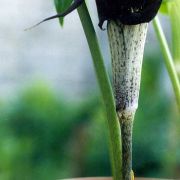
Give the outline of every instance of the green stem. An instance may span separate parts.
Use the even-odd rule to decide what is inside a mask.
[[[109,127],[110,141],[111,156],[112,162],[112,169],[114,177],[114,180],[121,180],[122,178],[122,162],[121,158],[122,154],[121,149],[121,137],[120,128],[116,113],[114,100],[112,90],[108,76],[105,67],[102,55],[100,49],[96,34],[89,14],[87,7],[85,3],[83,3],[78,9],[78,13],[84,30],[89,47],[92,57],[96,74],[98,82],[103,99],[107,116],[108,123]]]
[[[180,84],[176,70],[174,64],[172,56],[168,46],[167,41],[166,39],[163,31],[159,20],[157,16],[153,21],[153,23],[157,36],[159,40],[161,49],[164,56],[165,64],[170,77],[171,81],[175,94],[178,107],[178,108],[180,112]]]

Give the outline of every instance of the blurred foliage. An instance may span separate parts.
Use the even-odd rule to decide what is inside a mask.
[[[46,84],[38,83],[26,89],[12,102],[8,104],[0,103],[0,165],[0,179],[7,180],[30,180],[34,179],[43,180],[82,176],[107,176],[111,175],[108,151],[108,138],[107,126],[102,106],[98,96],[88,98],[82,102],[74,102],[70,104],[64,99],[57,96]],[[180,135],[180,127],[177,114],[174,107],[174,100],[170,92],[163,87],[168,81],[164,75],[164,68],[159,59],[159,54],[156,54],[147,56],[143,64],[142,81],[139,109],[135,119],[133,146],[133,161],[135,174],[139,176],[170,177],[178,177],[180,170],[180,145],[178,138]]]

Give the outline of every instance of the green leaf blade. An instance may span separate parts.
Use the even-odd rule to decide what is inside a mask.
[[[54,3],[57,13],[61,13],[65,11],[71,4],[73,0],[54,0]],[[60,19],[59,17],[59,22],[61,26],[63,26],[64,20],[65,19],[61,17]]]

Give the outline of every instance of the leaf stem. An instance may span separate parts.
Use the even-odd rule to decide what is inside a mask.
[[[111,158],[112,162],[112,168],[114,179],[115,180],[121,180],[122,178],[122,162],[121,157],[122,159],[121,140],[121,135],[119,123],[117,118],[115,106],[115,102],[113,96],[111,85],[105,67],[102,55],[100,49],[96,34],[89,14],[87,7],[85,3],[83,3],[78,9],[78,13],[84,30],[89,47],[93,61],[96,74],[98,82],[102,96],[104,103],[109,127],[110,141]]]
[[[176,70],[174,64],[172,56],[170,50],[168,46],[168,44],[163,31],[159,20],[157,16],[153,21],[153,24],[159,41],[162,52],[164,56],[164,58],[165,64],[171,80],[172,85],[174,90],[177,103],[179,111],[180,111],[180,84]]]

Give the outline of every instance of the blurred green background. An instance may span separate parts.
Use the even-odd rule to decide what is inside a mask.
[[[80,101],[68,101],[50,88],[50,85],[42,81],[37,81],[22,90],[15,99],[8,101],[1,101],[0,106],[0,180],[30,180],[34,179],[43,180],[83,176],[111,176],[108,150],[108,134],[106,120],[100,98],[99,91],[93,93],[95,94]],[[180,125],[173,96],[169,96],[167,90],[162,82],[164,67],[160,54],[153,53],[145,56],[142,75],[142,83],[139,107],[135,120],[134,128],[133,149],[133,168],[137,176],[170,177],[176,177],[180,176],[180,156],[179,158],[180,144],[179,140],[180,134]]]

